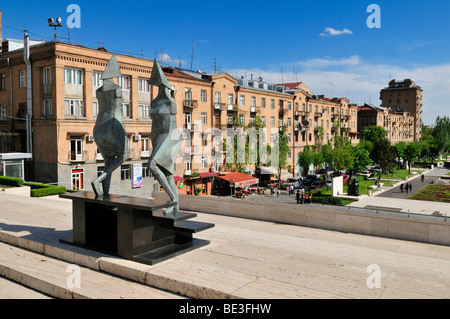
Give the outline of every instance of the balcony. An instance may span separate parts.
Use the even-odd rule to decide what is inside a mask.
[[[317,118],[324,116],[323,115],[323,113],[321,112],[315,112],[315,116],[314,114],[315,118]]]
[[[186,108],[188,108],[193,109],[198,107],[198,101],[194,100],[184,100],[183,106]]]
[[[227,105],[225,103],[215,102],[214,107],[215,110],[220,110],[222,111],[227,109]]]
[[[198,125],[193,123],[185,123],[184,127],[186,130],[193,131],[198,131]]]
[[[81,151],[83,152],[77,151],[69,151],[68,154],[68,161],[71,162],[84,162],[89,160],[88,152],[86,151]]]

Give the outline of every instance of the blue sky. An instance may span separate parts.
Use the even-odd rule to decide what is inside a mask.
[[[81,10],[81,29],[70,29],[71,42],[96,49],[100,44],[111,52],[162,59],[162,63],[189,68],[193,60],[193,68],[211,72],[215,67],[234,76],[261,77],[270,82],[282,82],[303,81],[314,93],[329,96],[348,96],[352,102],[360,104],[367,102],[380,105],[379,92],[392,79],[411,78],[424,89],[424,123],[433,125],[437,116],[450,116],[450,18],[450,1],[353,0],[343,1],[328,0],[320,1],[222,1],[118,1],[3,1],[0,5],[3,15],[3,38],[22,38],[24,29],[28,30],[33,39],[53,40],[53,30],[47,26],[47,18],[62,17],[64,27],[70,14],[66,12],[69,4],[78,4]],[[371,4],[378,4],[381,10],[381,29],[369,29],[366,22],[370,14],[366,8]],[[68,28],[60,28],[58,34],[63,37],[68,37]],[[193,47],[195,56],[191,61]]]

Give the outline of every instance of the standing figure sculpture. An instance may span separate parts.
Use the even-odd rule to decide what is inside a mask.
[[[164,189],[175,206],[168,208],[165,213],[168,214],[172,213],[176,215],[179,211],[178,193],[174,177],[174,160],[181,148],[180,140],[176,138],[181,136],[177,130],[176,114],[177,116],[177,106],[171,99],[169,91],[171,87],[160,66],[155,59],[150,84],[158,87],[159,91],[158,96],[152,101],[150,114],[152,121],[151,139],[152,143],[153,151],[148,162],[148,166],[154,177]]]
[[[123,100],[121,86],[114,84],[114,78],[122,76],[116,57],[113,55],[102,75],[103,85],[96,92],[99,105],[99,111],[94,129],[94,139],[100,152],[104,158],[105,168],[101,175],[91,183],[94,192],[97,197],[101,195],[108,196],[111,182],[111,174],[129,157],[129,142],[123,122],[122,107]],[[102,183],[103,193],[100,192],[100,183]]]

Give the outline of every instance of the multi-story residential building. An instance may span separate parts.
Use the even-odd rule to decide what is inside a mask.
[[[389,82],[389,86],[381,90],[380,94],[380,98],[382,102],[382,107],[386,108],[392,112],[402,113],[405,112],[410,114],[413,118],[413,141],[420,141],[422,134],[422,128],[423,120],[422,122],[423,105],[422,101],[423,95],[423,91],[420,86],[416,85],[416,83],[410,79],[406,79],[402,81],[393,80]],[[392,134],[400,134],[397,129],[397,133]]]
[[[383,127],[386,131],[387,137],[391,142],[392,144],[396,144],[400,142],[414,142],[414,127],[415,119],[409,112],[393,111],[387,108],[374,106],[367,104],[358,108],[358,129],[361,134],[366,126],[376,126]]]

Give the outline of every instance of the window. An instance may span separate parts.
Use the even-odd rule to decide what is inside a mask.
[[[275,126],[275,118],[273,117],[271,117],[271,126]]]
[[[70,161],[82,161],[83,159],[83,142],[81,137],[72,137],[70,141]]]
[[[192,93],[191,88],[185,88],[185,99],[189,104],[186,105],[191,105],[192,97]]]
[[[19,87],[22,88],[26,88],[26,70],[21,70],[19,73]]]
[[[72,185],[71,185],[73,190],[84,190],[84,170],[82,169],[73,169],[71,173],[72,181]]]
[[[49,84],[51,84],[52,83],[51,78],[51,68],[49,67],[45,67],[47,68],[43,68],[43,83],[44,85]]]
[[[261,117],[262,126],[265,127],[266,125],[266,117],[264,116]]]
[[[142,177],[144,178],[148,178],[152,177],[151,174],[150,169],[149,171],[148,165],[147,163],[143,163],[142,166]]]
[[[93,115],[94,117],[98,116],[99,111],[98,107],[98,103],[97,101],[93,101]]]
[[[150,155],[150,146],[149,148],[150,142],[150,136],[148,135],[143,135],[142,137],[141,135],[140,147],[141,153],[141,157],[149,157]]]
[[[288,118],[287,122],[287,126],[290,127],[291,127],[291,118]]]
[[[100,177],[104,171],[105,167],[104,166],[100,166],[98,167],[97,168],[97,177]]]
[[[206,169],[208,166],[208,162],[207,157],[202,157],[201,160],[201,167],[202,169]]]
[[[44,104],[43,115],[46,116],[51,116],[52,114],[52,100],[50,99],[46,99],[44,100]]]
[[[251,115],[250,120],[251,124],[255,124],[256,118],[254,115]]]
[[[139,118],[144,119],[149,119],[150,117],[150,112],[151,106],[149,105],[143,104],[139,104],[138,107],[138,114]]]
[[[288,102],[288,110],[291,110],[291,102]]]
[[[273,99],[271,99],[271,108],[274,109],[275,109],[275,100]]]
[[[216,108],[220,108],[221,98],[221,93],[219,92],[215,92],[215,106]]]
[[[261,107],[264,108],[266,107],[266,98],[262,98],[261,101]]]
[[[229,94],[228,97],[228,105],[231,106],[233,105],[233,94]]]
[[[66,99],[65,102],[65,115],[76,116],[84,116],[84,111],[83,102],[82,100],[74,99]]]
[[[83,84],[82,79],[83,72],[81,69],[65,68],[65,78],[64,80],[66,84],[77,84],[79,85]]]
[[[0,108],[0,121],[5,121],[7,120],[6,109],[7,111],[6,105],[1,105]]]
[[[256,107],[256,97],[252,96],[251,99],[251,107]]]
[[[138,92],[150,93],[150,84],[148,79],[140,78],[138,80]]]
[[[243,125],[245,125],[245,116],[242,114],[240,114],[239,119],[240,123]]]
[[[130,77],[128,76],[117,77],[118,85],[121,86],[122,90],[129,91],[131,86]]]
[[[131,116],[131,111],[130,104],[128,103],[123,103],[122,106],[122,113],[124,118],[130,118]]]
[[[206,112],[202,112],[201,115],[201,121],[202,125],[207,125],[207,114]]]
[[[189,159],[185,161],[185,171],[186,175],[190,175],[191,173],[192,167],[192,163],[190,159]]]
[[[205,90],[201,90],[201,102],[207,102],[207,91]]]
[[[131,166],[129,165],[122,165],[121,168],[121,180],[131,180]]]
[[[103,80],[101,79],[102,73],[98,72],[93,72],[93,87],[97,88],[103,86]]]
[[[240,106],[245,106],[245,97],[246,96],[242,95],[240,97]]]
[[[0,77],[0,90],[6,90],[6,74],[1,74]]]

